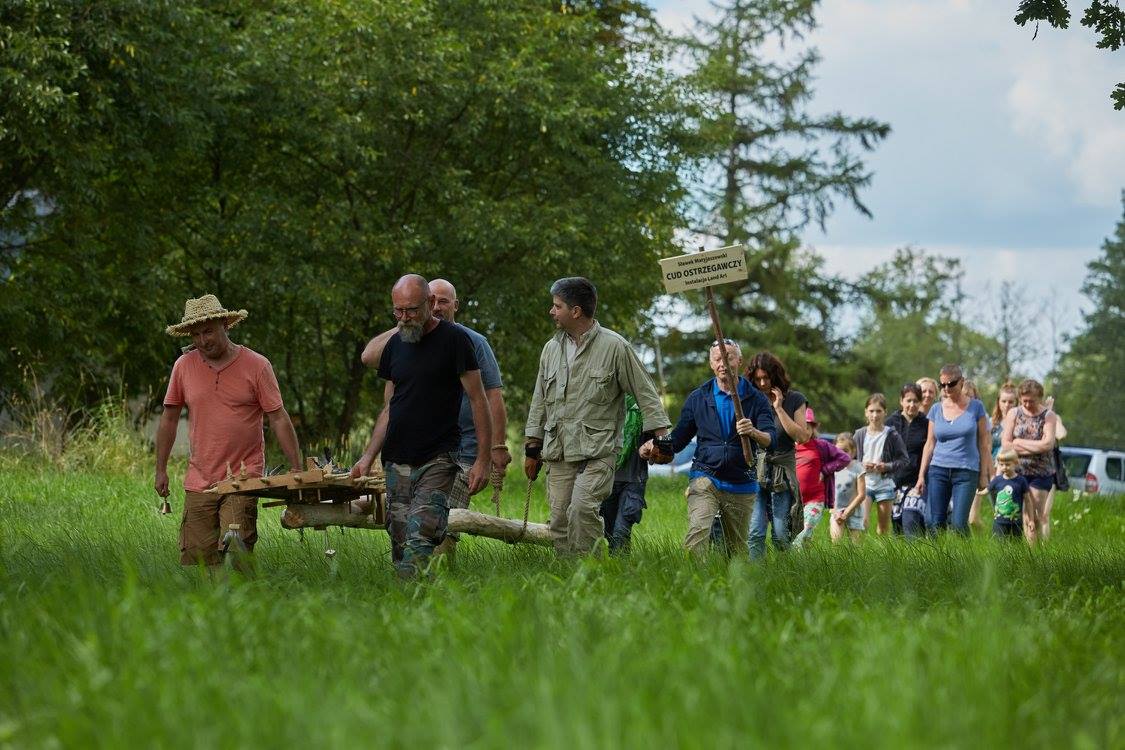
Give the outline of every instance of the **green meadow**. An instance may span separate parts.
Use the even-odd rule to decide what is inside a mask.
[[[172,495],[175,515],[160,517],[147,473],[70,468],[10,457],[0,460],[0,730],[2,747],[644,747],[1122,747],[1125,743],[1125,500],[1059,496],[1052,544],[1036,550],[983,537],[910,543],[871,537],[858,546],[831,547],[822,526],[815,545],[756,564],[743,559],[692,563],[679,549],[686,522],[682,479],[652,479],[647,512],[630,555],[559,562],[547,549],[476,539],[463,541],[454,564],[440,566],[428,580],[403,584],[392,575],[386,534],[361,530],[298,533],[280,528],[277,508],[260,512],[259,577],[209,582],[201,571],[178,566],[176,541],[183,495]],[[522,485],[513,472],[505,496],[505,514],[522,514]],[[540,483],[531,518],[547,516]],[[473,504],[487,511],[486,493]]]

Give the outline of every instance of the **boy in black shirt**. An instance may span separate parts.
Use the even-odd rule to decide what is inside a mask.
[[[1009,450],[998,453],[997,462],[1001,473],[990,481],[989,489],[993,502],[995,513],[993,528],[993,535],[998,538],[1022,536],[1025,526],[1029,532],[1034,532],[1034,519],[1024,513],[1024,499],[1029,489],[1029,484],[1023,476],[1017,475],[1018,457],[1014,451]]]

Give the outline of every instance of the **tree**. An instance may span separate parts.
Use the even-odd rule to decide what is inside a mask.
[[[1091,0],[1082,17],[1081,24],[1093,30],[1100,38],[1096,44],[1097,48],[1118,51],[1125,41],[1125,12],[1116,0]],[[1020,0],[1014,21],[1022,27],[1030,22],[1035,21],[1035,36],[1037,36],[1039,21],[1047,21],[1052,27],[1064,29],[1069,26],[1071,14],[1066,0]],[[1125,109],[1125,82],[1116,85],[1110,96],[1116,110]]]
[[[1121,386],[1121,375],[1125,370],[1125,211],[1113,235],[1102,244],[1102,255],[1089,263],[1084,292],[1091,302],[1090,310],[1084,316],[1084,328],[1070,340],[1070,347],[1060,360],[1056,374],[1059,384],[1055,405],[1072,435],[1067,439],[1073,443],[1118,448],[1122,443],[1119,415],[1125,407],[1125,398]],[[1121,200],[1125,208],[1125,190]]]
[[[39,0],[3,10],[0,26],[21,44],[20,69],[0,82],[0,153],[21,177],[1,184],[7,195],[38,196],[53,208],[47,215],[7,210],[0,231],[14,246],[5,257],[11,273],[0,277],[0,324],[11,324],[10,348],[0,353],[0,389],[16,388],[18,366],[32,361],[50,376],[53,388],[88,403],[108,386],[159,394],[176,350],[161,328],[180,314],[183,299],[208,291],[252,313],[238,339],[270,355],[304,439],[341,440],[374,414],[375,388],[358,358],[367,337],[391,325],[389,288],[407,270],[454,279],[465,306],[461,318],[490,335],[504,367],[513,411],[518,411],[542,341],[551,333],[546,289],[553,278],[580,273],[594,278],[604,299],[598,317],[629,333],[658,288],[658,278],[627,272],[667,254],[679,215],[680,91],[662,61],[668,51],[654,33],[626,28],[627,14],[609,14],[619,24],[611,34],[602,16],[578,6],[519,2],[413,3],[247,1],[70,3]],[[61,93],[38,104],[27,97],[56,88]],[[44,111],[66,127],[44,129]],[[59,59],[45,68],[43,48]]]
[[[713,22],[699,22],[695,34],[687,43],[693,67],[689,80],[697,96],[692,152],[698,166],[692,189],[690,214],[696,234],[747,247],[750,277],[745,284],[716,287],[717,302],[728,333],[753,350],[769,348],[783,358],[794,374],[796,383],[829,414],[840,411],[835,384],[845,363],[833,312],[844,302],[845,284],[823,273],[821,260],[813,251],[800,249],[798,233],[814,222],[822,227],[840,200],[870,216],[858,193],[872,178],[855,151],[872,149],[891,131],[888,125],[869,118],[852,118],[838,112],[818,116],[809,112],[813,71],[820,59],[815,49],[807,48],[788,60],[775,60],[767,50],[774,42],[781,46],[799,41],[814,28],[815,0],[740,0],[717,7],[719,18]],[[678,347],[693,362],[702,362],[709,331],[668,341],[673,355]]]
[[[1040,319],[1045,319],[1046,304],[1040,310],[1035,309],[1023,284],[1006,280],[1001,282],[995,297],[991,296],[991,287],[986,287],[986,294],[992,299],[989,308],[991,320],[985,322],[984,329],[991,330],[999,346],[999,379],[1001,383],[1012,379],[1014,371],[1022,365],[1026,367],[1027,363],[1041,352],[1036,323]]]
[[[910,246],[897,250],[892,260],[873,269],[855,286],[860,300],[866,307],[851,351],[859,373],[855,382],[858,387],[849,400],[853,415],[861,414],[863,400],[870,392],[885,392],[895,401],[899,387],[923,376],[937,377],[937,370],[946,363],[960,363],[969,378],[973,378],[983,385],[996,379],[1001,368],[1001,349],[996,339],[962,323],[961,307],[964,300],[961,284],[964,272],[958,259],[935,255]]]

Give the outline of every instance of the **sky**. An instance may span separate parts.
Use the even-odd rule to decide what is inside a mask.
[[[1122,191],[1125,187],[1125,112],[1114,110],[1108,94],[1125,76],[1125,53],[1095,49],[1095,35],[1077,23],[1086,2],[1072,2],[1072,28],[1060,31],[1043,24],[1035,40],[1032,28],[1013,24],[1017,0],[822,0],[817,14],[818,28],[805,39],[822,54],[810,111],[874,117],[892,125],[892,135],[864,159],[875,176],[862,198],[875,217],[871,220],[849,207],[839,207],[823,231],[811,229],[803,239],[824,257],[828,270],[852,278],[891,258],[896,248],[909,244],[962,260],[978,324],[987,327],[988,291],[1004,280],[1024,283],[1032,299],[1055,298],[1055,316],[1063,331],[1075,332],[1089,300],[1080,293],[1087,267],[1122,216]],[[709,0],[654,1],[659,22],[676,33],[690,30],[694,17],[715,18]],[[1043,376],[1051,363],[1047,354],[1026,365],[1032,374]]]

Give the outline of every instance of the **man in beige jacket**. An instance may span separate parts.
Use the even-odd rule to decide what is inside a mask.
[[[611,493],[617,452],[621,449],[625,394],[633,394],[642,412],[643,430],[664,436],[671,425],[652,382],[628,342],[621,335],[600,326],[594,318],[598,292],[590,281],[579,276],[556,280],[550,290],[554,298],[550,312],[559,331],[543,348],[525,432],[525,473],[534,480],[542,463],[546,461],[551,533],[556,553],[563,556],[587,554],[604,534],[598,506]]]

